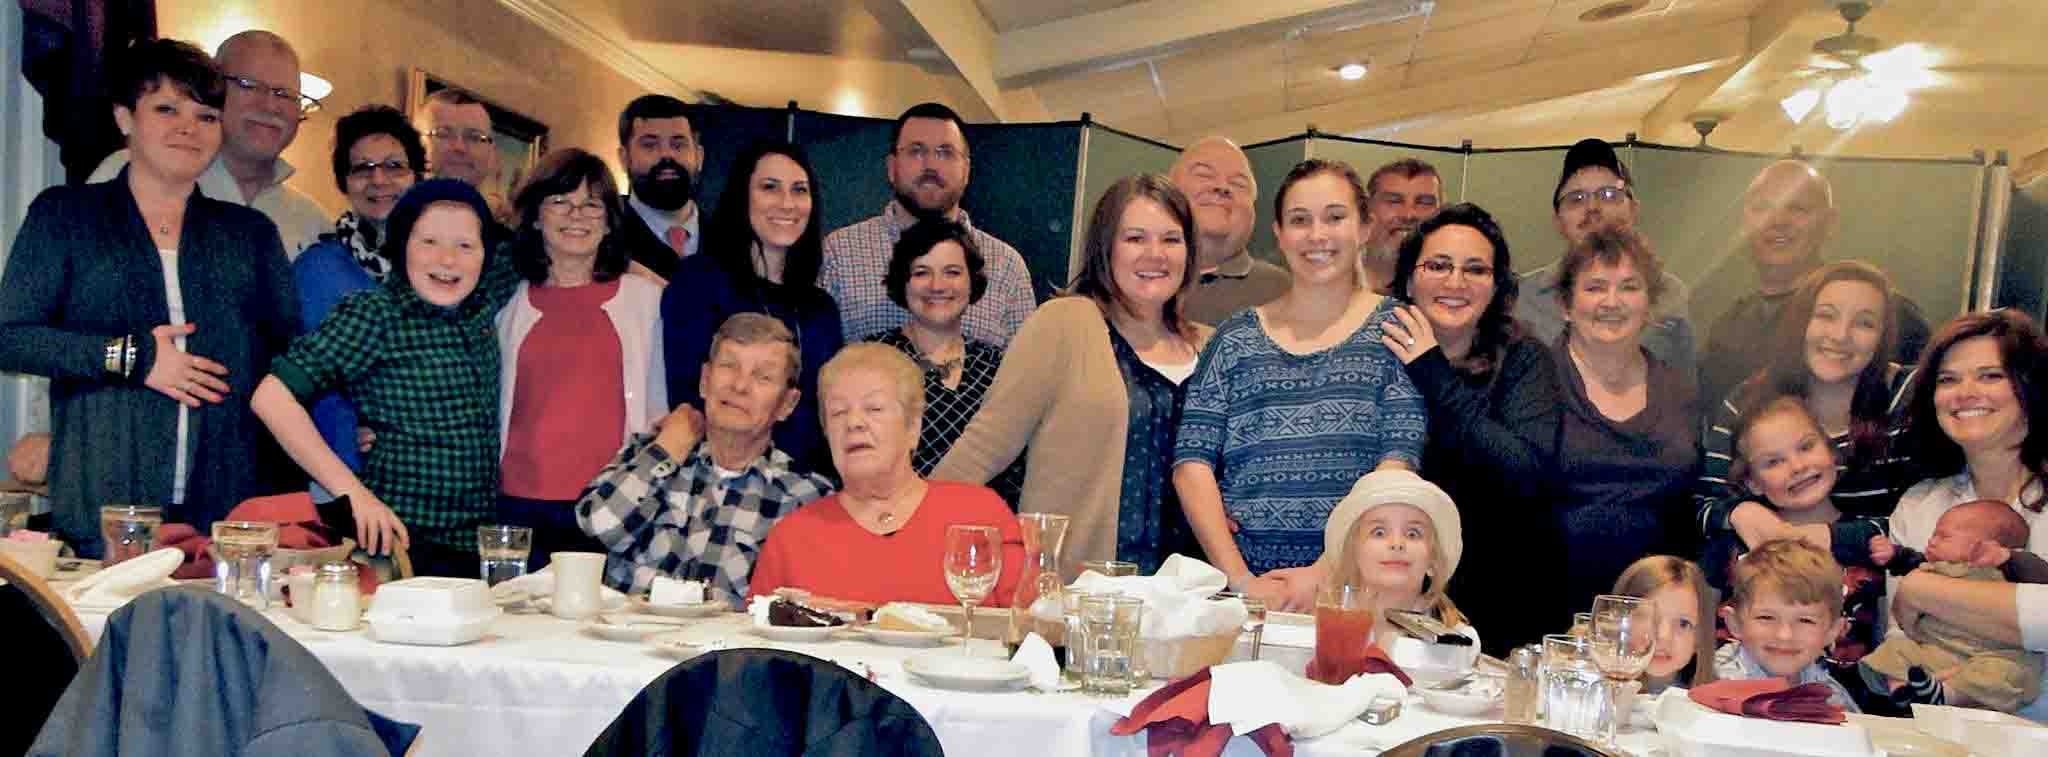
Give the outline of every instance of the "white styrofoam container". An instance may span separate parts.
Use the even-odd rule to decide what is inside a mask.
[[[490,623],[503,613],[492,601],[486,584],[482,580],[440,577],[420,577],[384,584],[376,590],[366,617],[373,638],[381,642],[444,646],[465,644],[481,639]]]
[[[2012,715],[1994,711],[1946,706],[1914,704],[1912,724],[1927,734],[1966,745],[1975,755],[2048,755],[2048,727]]]
[[[1472,670],[1480,650],[1477,644],[1462,646],[1426,642],[1402,633],[1389,633],[1377,637],[1388,646],[1386,651],[1391,660],[1403,670],[1418,685],[1426,686],[1463,676]]]
[[[1707,708],[1693,701],[1684,690],[1673,689],[1665,691],[1657,708],[1657,725],[1670,753],[1675,757],[1884,757],[1885,753],[1875,748],[1867,730],[1850,722],[1837,725],[1779,721],[1730,715]]]

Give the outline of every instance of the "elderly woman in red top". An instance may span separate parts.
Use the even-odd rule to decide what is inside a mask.
[[[832,459],[845,481],[841,491],[806,505],[777,523],[769,533],[748,586],[753,594],[768,594],[781,587],[801,588],[821,597],[867,603],[898,601],[944,604],[955,602],[944,577],[945,533],[950,525],[983,525],[998,528],[1005,544],[1001,578],[984,605],[1003,606],[1011,597],[1024,559],[1020,525],[1003,500],[986,486],[925,480],[915,472],[910,459],[919,437],[923,406],[923,373],[897,349],[876,342],[848,345],[821,368],[819,382],[824,428]]]

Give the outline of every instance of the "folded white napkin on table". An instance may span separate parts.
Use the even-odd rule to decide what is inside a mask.
[[[1292,736],[1299,739],[1313,738],[1332,732],[1364,713],[1373,700],[1383,697],[1402,699],[1407,689],[1391,674],[1360,674],[1338,686],[1327,685],[1295,674],[1270,661],[1250,661],[1212,666],[1208,718],[1211,723],[1230,725],[1235,733],[1243,734],[1277,722]]]
[[[170,577],[184,561],[184,553],[174,548],[161,548],[100,570],[64,590],[65,599],[77,609],[107,611],[117,609],[142,593],[177,584]]]
[[[1090,571],[1084,573],[1070,585],[1073,590],[1085,592],[1117,592],[1142,599],[1145,605],[1139,636],[1148,639],[1179,639],[1231,632],[1242,627],[1248,614],[1242,602],[1236,599],[1212,601],[1208,598],[1227,588],[1227,579],[1221,571],[1202,561],[1176,554],[1168,557],[1155,575],[1111,577]]]
[[[1034,632],[1027,635],[1011,660],[1024,666],[1030,671],[1030,686],[1043,691],[1058,691],[1061,683],[1061,672],[1049,643]]]
[[[555,576],[551,565],[536,572],[501,582],[491,588],[494,601],[501,604],[528,598],[542,598],[552,596],[555,586]],[[611,611],[623,608],[627,602],[626,594],[607,586],[600,586],[604,610]]]

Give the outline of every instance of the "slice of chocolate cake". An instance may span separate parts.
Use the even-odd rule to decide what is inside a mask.
[[[788,599],[778,598],[770,603],[768,610],[769,625],[791,627],[824,627],[845,625],[845,621],[835,615],[803,605]]]

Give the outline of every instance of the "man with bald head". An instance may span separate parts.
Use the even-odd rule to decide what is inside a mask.
[[[1740,234],[1760,280],[1758,290],[1737,300],[1711,327],[1701,370],[1702,400],[1718,402],[1764,365],[1769,356],[1754,348],[1767,342],[1777,326],[1778,313],[1804,276],[1823,264],[1822,252],[1840,222],[1830,182],[1806,162],[1787,159],[1768,164],[1745,189]],[[1895,318],[1899,324],[1899,343],[1891,360],[1909,365],[1915,363],[1929,336],[1929,327],[1916,304],[1894,291]]]
[[[1362,258],[1368,286],[1379,294],[1390,295],[1400,246],[1422,223],[1435,215],[1442,204],[1442,179],[1432,164],[1413,158],[1406,158],[1382,166],[1374,171],[1366,181],[1366,220],[1369,226]]]
[[[199,179],[199,189],[208,197],[249,206],[264,213],[276,224],[288,255],[293,257],[333,228],[334,219],[306,194],[284,185],[296,169],[278,157],[291,144],[308,109],[318,104],[300,92],[300,62],[297,54],[286,40],[269,31],[247,30],[223,40],[215,54],[215,62],[228,84],[222,112],[222,143],[216,157]],[[125,148],[106,157],[87,181],[102,182],[116,178],[129,162]]]
[[[1199,283],[1185,300],[1184,315],[1191,320],[1212,326],[1238,311],[1264,304],[1284,294],[1291,286],[1291,276],[1283,269],[1248,253],[1256,215],[1257,184],[1245,153],[1229,139],[1208,136],[1185,149],[1169,171],[1169,179],[1189,198],[1196,226]]]

